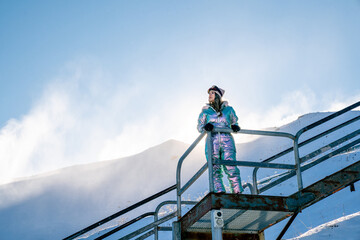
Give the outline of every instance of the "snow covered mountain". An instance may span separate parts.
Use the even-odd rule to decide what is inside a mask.
[[[165,188],[175,184],[175,175],[178,159],[190,145],[174,140],[170,140],[136,155],[124,158],[107,161],[69,167],[45,174],[36,176],[0,186],[0,239],[61,239],[77,231],[135,203]],[[289,238],[296,237],[312,228],[341,217],[359,212],[360,191],[351,192],[345,189],[306,209],[298,216],[284,237]],[[247,143],[237,144],[237,158],[243,160],[260,161],[290,146],[291,142],[286,139],[267,137],[262,137]],[[323,177],[360,159],[359,150],[355,148],[353,151],[339,155],[304,173],[304,182],[305,186]],[[205,162],[203,142],[191,153],[184,163],[182,173],[184,179],[189,179]],[[295,133],[301,128],[332,113],[312,113],[300,117],[295,121],[276,129],[278,131]],[[189,191],[188,198],[192,200],[197,199],[205,194],[207,190],[207,176],[203,176]],[[285,195],[296,191],[296,184],[290,181],[269,190],[265,194]],[[315,132],[328,128],[360,114],[357,110],[343,115],[335,121],[331,121],[324,126],[319,127]],[[286,222],[286,220],[270,228],[265,233],[266,239],[274,239]],[[241,168],[241,175],[244,182],[251,181],[252,168]],[[343,131],[338,131],[335,135],[314,143],[315,147],[341,135]],[[260,172],[260,179],[278,173],[273,170]],[[143,207],[148,211],[153,211],[156,205],[152,203]],[[163,199],[175,199],[175,192],[164,195]],[[360,129],[360,123],[355,123],[348,127],[354,129]],[[300,151],[302,156],[313,149],[305,148]],[[289,158],[283,158],[281,162],[288,162]],[[118,219],[118,224],[127,219]],[[307,139],[310,135],[304,134],[303,138]],[[359,182],[354,186],[360,190]]]
[[[175,183],[175,171],[178,160],[182,153],[187,149],[188,145],[174,140],[170,140],[160,145],[156,146],[136,155],[120,159],[70,167],[53,172],[37,176],[0,186],[0,239],[59,239],[97,221],[169,186]],[[193,165],[197,167],[194,160]]]

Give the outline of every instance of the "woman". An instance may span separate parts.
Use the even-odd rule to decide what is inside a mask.
[[[238,132],[240,128],[237,123],[238,119],[233,108],[225,101],[221,99],[225,91],[215,85],[208,89],[209,98],[209,102],[202,110],[199,116],[197,128],[199,132],[208,131],[212,131],[214,127],[219,128],[231,128],[234,132]],[[230,133],[225,133],[211,132],[212,156],[212,160],[227,160],[236,161],[236,150],[234,140]],[[214,188],[215,192],[225,192],[224,185],[222,179],[223,175],[222,168],[227,175],[232,193],[240,193],[244,190],[241,185],[240,170],[235,166],[213,165]],[[206,144],[206,154],[208,147]],[[207,153],[205,157],[208,157]]]

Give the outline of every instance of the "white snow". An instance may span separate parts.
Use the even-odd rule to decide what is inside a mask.
[[[360,239],[360,212],[352,214],[339,218],[316,227],[297,237],[289,239],[287,240],[323,240],[321,239],[328,240],[356,240]]]

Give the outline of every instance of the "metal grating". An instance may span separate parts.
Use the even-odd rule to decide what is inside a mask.
[[[225,209],[221,209],[223,212],[224,224],[223,233],[257,233],[263,230],[269,226],[293,214],[292,212],[271,211],[251,210]],[[192,232],[211,232],[211,215],[208,211],[204,216],[192,225],[187,231]]]
[[[211,212],[207,212],[204,216],[192,225],[188,230],[190,232],[208,232],[210,230],[211,232]]]

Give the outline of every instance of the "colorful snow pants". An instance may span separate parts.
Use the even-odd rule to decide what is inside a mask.
[[[225,133],[212,133],[211,135],[212,157],[212,161],[221,160],[227,160],[236,161],[236,150],[234,140],[231,134]],[[230,186],[232,193],[241,193],[243,190],[241,183],[240,170],[235,166],[213,165],[213,172],[214,188],[215,192],[225,192],[224,184],[222,180],[223,174],[222,172],[224,171],[228,178]],[[208,157],[207,151],[208,147],[208,142],[205,149],[207,159]]]

